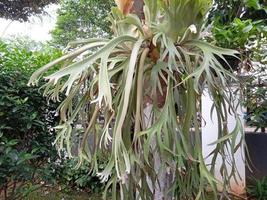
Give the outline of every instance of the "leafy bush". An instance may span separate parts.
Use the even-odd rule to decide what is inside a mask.
[[[75,40],[78,38],[84,39],[90,37],[97,37],[104,36],[108,37],[110,34],[110,25],[107,19],[108,15],[110,9],[113,4],[113,0],[79,0],[81,1],[73,0],[59,0],[60,8],[58,11],[58,15],[55,29],[51,32],[53,39],[53,43],[64,47],[71,41]]]
[[[220,23],[224,24],[228,24],[228,23],[233,21],[236,18],[248,19],[252,19],[253,21],[267,18],[267,2],[264,0],[215,0],[213,6],[212,10],[210,11],[209,16],[210,21],[214,20],[215,18],[219,19]]]
[[[67,159],[65,160],[60,160],[60,162],[56,163],[54,163],[54,176],[58,182],[57,182],[60,186],[63,191],[67,192],[75,190],[80,190],[85,191],[89,193],[100,193],[104,188],[103,184],[100,181],[95,172],[90,171],[90,166],[87,164],[82,166],[78,168],[75,168],[77,164],[78,160],[76,159]],[[100,165],[100,169],[104,169],[103,168],[104,165]]]
[[[255,179],[253,179],[253,181],[254,183],[247,187],[247,191],[249,199],[264,200],[266,200],[267,198],[267,177],[265,177],[259,180]]]
[[[61,51],[31,41],[20,39],[20,40],[0,42],[0,142],[0,199],[16,199],[25,196],[41,187],[49,185],[54,186],[56,185],[64,191],[75,190],[82,190],[90,192],[99,192],[102,188],[100,181],[91,173],[89,167],[85,166],[79,169],[74,169],[77,162],[59,157],[56,148],[51,144],[56,140],[55,132],[53,128],[58,120],[56,114],[56,109],[58,104],[51,102],[48,103],[37,87],[28,87],[27,84],[31,73],[51,60],[61,56]]]
[[[226,25],[227,24],[221,24],[217,19],[214,24],[213,30],[213,34],[218,45],[222,47],[228,48],[241,49],[245,49],[245,45],[251,40],[255,40],[255,38],[260,38],[261,33],[267,32],[266,27],[261,21],[254,22],[251,20],[242,20],[238,18],[235,18],[234,21]]]
[[[56,104],[52,103],[48,104],[46,100],[41,94],[36,87],[28,87],[27,84],[29,78],[29,74],[41,66],[46,62],[57,57],[62,53],[55,49],[47,49],[47,51],[36,51],[30,50],[15,42],[11,44],[2,41],[0,44],[0,120],[1,143],[0,156],[0,191],[4,193],[4,197],[13,199],[17,198],[18,191],[24,188],[29,184],[39,183],[41,178],[39,172],[47,167],[46,165],[48,158],[52,159],[56,159],[57,155],[57,150],[51,145],[55,138],[54,132],[52,128],[56,125]]]
[[[48,62],[57,58],[62,54],[60,50],[56,49],[40,43],[35,42],[26,38],[15,38],[11,40],[1,41],[0,39],[0,66],[1,72],[6,73],[12,71],[17,71],[25,75],[30,75],[34,71],[44,65]]]
[[[265,128],[267,127],[267,76],[267,72],[264,64],[263,66],[258,69],[255,73],[249,77],[245,84],[246,85],[245,96],[246,97],[243,103],[243,104],[247,109],[247,113],[245,117],[248,126],[255,127],[256,127],[255,131],[257,131],[261,128],[261,132],[265,132]]]
[[[267,47],[267,25],[266,27],[267,17],[266,2],[257,0],[239,1],[225,1],[217,0],[216,3],[217,7],[214,8],[211,14],[215,20],[213,24],[212,32],[217,45],[223,47],[237,49],[240,53],[240,60],[236,63],[235,63],[237,71],[241,76],[240,82],[242,83],[244,89],[243,91],[245,95],[242,104],[247,108],[246,121],[248,126],[256,127],[255,132],[259,129],[264,133],[267,126],[267,79],[266,72],[267,57],[266,53]]]
[[[3,189],[3,198],[5,199],[9,198],[10,199],[15,199],[22,195],[18,192],[26,188],[24,187],[29,183],[25,181],[27,180],[31,182],[34,178],[36,170],[31,164],[31,160],[35,160],[37,156],[34,152],[30,152],[25,150],[18,150],[17,145],[19,144],[19,140],[13,139],[6,139],[1,133],[0,142],[1,145],[0,150],[0,185],[1,193]]]

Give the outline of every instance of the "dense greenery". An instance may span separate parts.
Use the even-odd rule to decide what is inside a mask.
[[[48,104],[43,96],[38,92],[38,88],[28,88],[27,81],[31,72],[37,69],[46,62],[56,58],[62,54],[59,51],[51,49],[45,51],[35,52],[28,49],[19,42],[10,43],[0,41],[0,66],[1,70],[0,75],[0,131],[1,135],[0,140],[1,144],[0,155],[0,171],[1,181],[0,185],[1,191],[5,193],[5,196],[15,200],[18,190],[35,183],[39,181],[41,169],[45,170],[48,158],[54,160],[57,156],[57,150],[51,146],[56,134],[51,130],[56,124],[57,118],[55,114],[57,104],[52,103]]]
[[[91,37],[106,37],[110,35],[110,25],[107,19],[108,14],[110,9],[113,4],[112,0],[60,0],[60,8],[58,11],[58,15],[55,29],[51,32],[53,39],[53,43],[62,46],[66,46],[68,42],[78,39],[83,39]]]
[[[267,177],[263,177],[263,178],[259,180],[255,179],[253,179],[251,180],[252,184],[247,187],[247,194],[249,199],[262,200],[263,200],[267,199]]]
[[[246,119],[248,126],[256,127],[256,130],[261,129],[262,132],[265,132],[267,117],[267,71],[266,67],[267,61],[267,57],[266,53],[267,49],[267,2],[258,0],[244,0],[246,1],[234,0],[224,1],[216,0],[210,18],[214,20],[212,26],[212,30],[213,36],[217,45],[223,47],[237,49],[240,53],[240,60],[231,64],[234,65],[241,77],[240,81],[243,85],[244,91],[244,98],[242,103],[247,109]]]
[[[215,0],[214,3],[213,7],[209,15],[210,20],[219,19],[220,24],[221,23],[226,24],[230,23],[236,18],[250,19],[255,20],[266,19],[267,17],[267,2],[264,0]]]
[[[56,110],[58,103],[50,102],[43,96],[37,87],[28,87],[27,84],[30,74],[41,66],[48,62],[61,56],[61,51],[28,40],[20,39],[21,40],[0,41],[0,125],[0,199],[18,199],[24,196],[25,197],[35,190],[48,185],[55,186],[60,185],[61,190],[65,191],[69,191],[77,189],[84,190],[88,192],[96,192],[102,189],[99,179],[91,175],[89,167],[85,166],[78,170],[74,170],[76,163],[71,160],[66,160],[64,152],[60,153],[64,157],[60,158],[56,149],[52,144],[55,141],[56,137],[54,128],[58,122],[58,118]]]
[[[247,20],[242,20],[238,18],[236,18],[229,24],[222,24],[215,22],[213,30],[213,34],[216,40],[217,45],[227,48],[240,49],[238,50],[243,51],[247,50],[246,45],[249,45],[257,39],[260,43],[260,40],[264,37],[266,37],[267,32],[267,28],[263,22],[261,21],[252,21],[251,19]]]
[[[227,1],[216,0],[213,9],[210,13],[209,19],[213,20],[212,25],[212,32],[217,45],[222,47],[229,48],[238,49],[244,57],[246,52],[251,44],[256,42],[259,43],[266,38],[267,32],[266,24],[267,22],[267,3],[263,1],[255,0],[225,0]],[[266,13],[255,17],[254,15],[255,12],[261,12]]]
[[[58,1],[56,0],[8,0],[0,0],[0,11],[1,9],[0,16],[2,18],[10,19],[12,20],[27,21],[31,15],[44,13],[43,8],[44,10],[44,7],[52,3],[56,3]]]
[[[265,132],[266,132],[265,128],[267,127],[267,70],[265,65],[261,66],[258,66],[258,69],[253,71],[253,74],[246,78],[245,89],[245,100],[243,104],[247,109],[247,113],[245,117],[248,126],[255,127],[255,131],[259,130],[264,133]]]

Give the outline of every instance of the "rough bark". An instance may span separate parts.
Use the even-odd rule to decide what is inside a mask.
[[[144,19],[144,14],[143,10],[144,2],[143,0],[133,0],[134,2],[132,9],[132,13],[137,14],[140,19]]]

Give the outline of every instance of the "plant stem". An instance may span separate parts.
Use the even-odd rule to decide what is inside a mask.
[[[187,82],[188,87],[187,92],[187,96],[186,101],[187,99],[186,106],[186,110],[185,116],[184,125],[182,129],[183,133],[187,143],[190,141],[190,136],[191,120],[194,113],[195,101],[196,96],[195,96],[193,79],[190,78]]]

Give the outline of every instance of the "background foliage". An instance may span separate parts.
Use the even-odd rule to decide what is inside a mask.
[[[230,23],[236,18],[251,19],[253,20],[266,19],[267,15],[266,13],[267,9],[267,4],[265,0],[215,0],[214,3],[213,7],[209,15],[210,21],[210,22],[216,18],[219,18],[220,23],[226,24]]]
[[[267,177],[263,177],[263,178],[259,180],[255,179],[250,180],[255,184],[251,184],[247,189],[247,191],[249,199],[261,200],[265,200],[267,197]]]
[[[259,0],[225,0],[227,1],[216,0],[212,10],[209,16],[212,23],[212,33],[216,45],[227,48],[237,49],[240,53],[240,61],[234,63],[239,74],[241,77],[239,82],[243,84],[245,97],[243,103],[247,110],[246,118],[248,126],[256,127],[255,131],[261,129],[262,132],[265,132],[267,117],[267,76],[266,78],[267,50],[267,2]]]
[[[91,175],[89,167],[85,166],[78,170],[73,170],[76,164],[74,161],[64,158],[64,151],[61,158],[60,158],[56,149],[52,144],[56,137],[53,127],[58,123],[58,118],[56,114],[56,110],[58,103],[49,102],[41,93],[37,87],[28,87],[27,83],[32,72],[51,60],[55,59],[61,55],[61,51],[26,39],[16,39],[18,40],[0,41],[0,142],[0,199],[18,199],[23,196],[25,197],[35,190],[48,185],[60,185],[60,188],[66,192],[79,189],[89,192],[101,190],[101,185],[99,181]]]
[[[26,85],[31,72],[37,69],[45,63],[61,55],[59,51],[51,48],[41,51],[35,51],[28,49],[27,45],[22,42],[22,39],[14,42],[8,41],[6,42],[0,41],[0,66],[1,70],[0,75],[0,125],[1,139],[0,159],[1,191],[5,192],[5,195],[15,199],[18,190],[28,184],[38,182],[39,177],[37,177],[40,169],[45,168],[44,163],[47,163],[48,158],[52,160],[57,157],[57,153],[54,147],[52,147],[52,143],[55,137],[55,132],[50,130],[56,125],[57,116],[55,118],[55,112],[57,104],[52,103],[48,104],[45,99],[40,93],[38,88],[31,88]]]
[[[58,15],[55,29],[51,32],[53,39],[53,44],[57,44],[64,47],[66,46],[68,42],[78,39],[83,39],[93,37],[108,37],[110,34],[110,25],[107,19],[108,14],[114,1],[110,0],[60,0],[60,8],[58,11]]]

